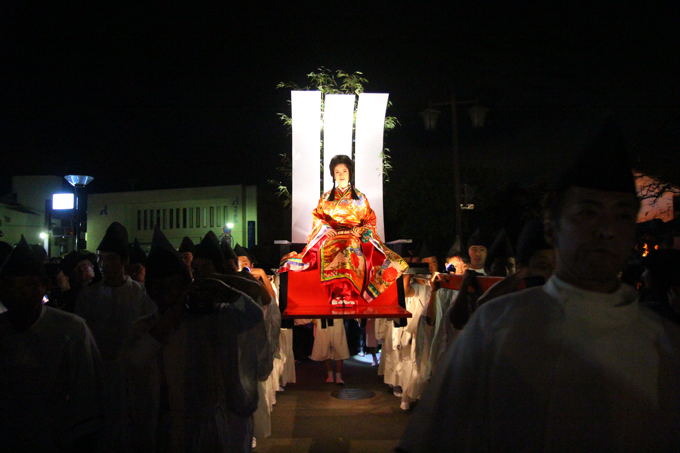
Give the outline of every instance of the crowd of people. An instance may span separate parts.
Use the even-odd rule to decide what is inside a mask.
[[[410,267],[397,282],[403,285],[406,308],[413,316],[406,319],[372,319],[364,323],[363,346],[404,410],[413,411],[397,450],[407,452],[472,451],[675,451],[680,443],[680,252],[667,244],[643,259],[631,259],[638,205],[630,169],[620,157],[621,147],[605,133],[563,174],[546,200],[544,217],[527,222],[514,245],[503,231],[491,237],[481,228],[439,258],[422,240],[398,250]],[[257,439],[269,436],[276,393],[295,380],[294,328],[282,328],[277,274],[260,269],[250,251],[208,232],[197,245],[186,237],[176,248],[156,226],[148,256],[120,223],[113,222],[94,253],[76,250],[59,259],[49,259],[43,249],[21,240],[17,245],[0,244],[0,432],[7,451],[53,451],[228,452],[251,451]],[[300,320],[315,327],[309,357],[326,365],[327,383],[344,384],[342,362],[351,356],[343,320]],[[357,296],[341,288],[330,299],[343,305]]]
[[[47,260],[47,254],[37,246],[31,246],[23,239],[14,247],[4,243],[0,279],[0,429],[7,451],[80,451],[119,452],[250,451],[258,437],[269,437],[271,413],[277,392],[296,379],[292,347],[292,329],[282,329],[276,283],[257,265],[247,249],[221,241],[210,231],[196,246],[186,237],[176,249],[156,227],[148,256],[135,241],[130,245],[125,227],[116,221],[110,225],[95,254],[76,250],[59,259]]]

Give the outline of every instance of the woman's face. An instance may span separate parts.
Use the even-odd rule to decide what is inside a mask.
[[[348,167],[344,164],[338,164],[334,167],[333,172],[336,186],[341,188],[345,188],[349,183],[350,175]]]

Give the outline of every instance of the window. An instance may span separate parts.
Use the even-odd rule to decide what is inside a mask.
[[[215,209],[212,205],[210,208],[209,206],[209,217],[210,227],[214,227],[216,225],[214,224],[215,218]]]
[[[148,228],[149,210],[148,209],[144,209],[143,212],[143,229],[145,230],[149,229]]]
[[[138,231],[142,229],[142,215],[141,210],[138,209],[137,212],[137,229]]]
[[[203,227],[207,227],[208,225],[208,209],[204,207],[203,209],[202,207],[202,223]]]
[[[168,228],[171,229],[173,228],[174,224],[174,211],[173,209],[169,209],[168,224]]]
[[[180,227],[181,229],[180,222],[180,208],[176,208],[175,211],[175,227],[179,229]]]
[[[226,226],[226,225],[228,222],[228,208],[227,206],[223,206],[223,213],[222,226]]]
[[[155,210],[156,218],[155,222],[154,227],[157,225],[161,225],[161,210],[159,209],[157,209]]]
[[[200,209],[201,208],[197,207],[195,209],[195,226],[196,228],[200,228],[201,226],[201,214]]]
[[[222,224],[221,212],[221,208],[218,206],[214,208],[216,213],[215,216],[215,226],[220,227]]]

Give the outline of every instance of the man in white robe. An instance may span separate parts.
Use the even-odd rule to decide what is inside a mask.
[[[677,451],[680,440],[680,334],[677,327],[639,306],[634,291],[617,278],[632,248],[638,204],[629,167],[624,163],[610,127],[606,129],[562,180],[549,205],[546,231],[556,250],[556,272],[545,285],[494,299],[478,309],[445,357],[404,434],[398,450],[412,452],[465,451]]]
[[[126,388],[121,361],[119,356],[124,343],[129,340],[135,320],[143,316],[153,313],[157,310],[155,303],[151,300],[143,286],[125,274],[124,269],[128,260],[129,248],[127,230],[117,222],[112,222],[97,249],[102,268],[103,280],[81,290],[76,303],[75,313],[84,318],[92,332],[101,353],[103,364],[103,392],[106,423],[100,439],[100,452],[128,451],[128,417],[126,405]]]
[[[24,452],[91,451],[101,424],[100,378],[101,368],[99,353],[88,327],[80,317],[43,305],[42,300],[47,288],[47,280],[44,268],[23,239],[0,270],[0,298],[3,302],[0,317],[0,440],[2,452]]]
[[[263,319],[262,310],[250,297],[215,278],[200,279],[192,284],[189,270],[162,233],[157,228],[148,261],[149,289],[159,305],[160,313],[137,320],[132,340],[125,350],[124,358],[129,378],[134,384],[131,389],[135,452],[250,452],[252,433],[252,415],[258,404],[258,386],[260,367],[257,353],[264,346],[261,335],[253,335],[254,329],[261,329]]]

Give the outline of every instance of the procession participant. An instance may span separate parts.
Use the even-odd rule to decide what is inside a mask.
[[[183,236],[182,240],[178,250],[182,257],[183,262],[191,269],[195,246],[192,240],[187,236]]]
[[[263,269],[256,266],[256,262],[250,252],[245,248],[237,244],[233,251],[237,257],[238,267],[238,272],[246,272],[257,279],[262,285],[270,296],[275,299],[276,295],[271,283],[270,279]]]
[[[399,341],[400,365],[399,370],[402,393],[400,406],[401,410],[409,410],[413,402],[419,400],[428,377],[429,367],[429,358],[427,354],[423,354],[429,345],[422,345],[418,343],[427,337],[419,332],[421,315],[426,312],[427,304],[430,298],[431,288],[430,282],[427,276],[410,275],[406,274],[404,279],[406,310],[411,313],[412,317],[407,319],[407,325],[402,329]],[[430,272],[432,269],[432,262],[427,262]]]
[[[370,302],[386,290],[408,267],[404,260],[384,245],[376,230],[376,217],[365,195],[357,190],[352,183],[354,172],[353,161],[346,155],[337,155],[331,160],[329,169],[334,182],[333,188],[322,195],[317,207],[313,212],[313,227],[304,250],[299,254],[293,252],[284,258],[280,271],[300,271],[315,268],[319,270],[321,283],[326,287],[330,303],[334,305],[354,305],[359,301]]]
[[[250,451],[252,435],[252,415],[257,405],[257,349],[262,346],[250,332],[262,324],[262,310],[250,297],[215,279],[199,279],[192,284],[188,267],[157,226],[148,260],[149,291],[159,306],[159,313],[142,318],[135,323],[135,333],[125,356],[130,379],[136,386],[131,394],[136,402],[133,421],[136,452],[245,452]]]
[[[491,243],[490,239],[483,229],[479,228],[468,238],[468,255],[470,258],[470,264],[468,269],[482,275],[487,275],[486,269],[488,253],[488,249]]]
[[[622,155],[621,137],[608,125],[564,177],[549,201],[545,228],[556,250],[556,273],[542,286],[503,296],[482,306],[447,353],[402,438],[399,451],[417,452],[456,451],[675,451],[680,443],[680,395],[676,381],[680,371],[680,333],[677,326],[638,305],[636,292],[618,278],[632,249],[639,206],[631,170]]]
[[[97,281],[101,280],[101,273],[97,264],[97,258],[95,254],[84,250],[80,251],[75,250],[65,255],[61,263],[61,267],[69,282],[70,289],[63,294],[63,303],[61,309],[71,312],[75,311],[75,306],[78,296],[84,287],[86,287]]]
[[[146,270],[145,265],[147,256],[136,238],[135,238],[133,242],[129,247],[130,248],[128,264],[126,266],[126,273],[134,280],[142,284],[142,286],[145,282]]]
[[[469,267],[470,263],[470,259],[468,255],[461,251],[459,240],[455,242],[449,249],[446,256],[445,265],[445,272],[457,275],[462,275]]]
[[[343,361],[350,357],[344,324],[342,319],[328,320],[314,319],[314,340],[310,359],[319,362],[324,362],[327,375],[325,382],[329,383],[344,384],[343,375]]]
[[[524,288],[543,285],[553,273],[555,257],[553,247],[545,240],[543,225],[537,218],[525,224],[518,239],[517,250],[517,272],[490,287],[477,301],[477,305],[479,306],[494,298],[517,291],[523,286]]]
[[[516,270],[516,262],[514,249],[504,228],[498,232],[498,233],[491,246],[488,251],[488,256],[487,261],[489,264],[489,275],[494,276],[499,276],[503,277],[514,274]]]
[[[101,367],[99,352],[90,331],[81,317],[41,304],[47,285],[45,268],[22,237],[0,269],[0,298],[3,311],[0,315],[0,435],[4,452],[23,452],[92,451],[101,425],[100,377]]]
[[[272,370],[266,380],[258,382],[259,405],[254,415],[254,430],[256,438],[269,437],[271,433],[271,413],[273,404],[275,400],[275,394],[270,391],[273,386],[271,381],[276,381],[278,390],[279,375],[274,375],[274,360],[279,348],[279,342],[281,319],[281,314],[277,303],[270,303],[263,305],[264,321],[267,333],[267,340],[271,352]],[[263,269],[255,267],[255,262],[248,250],[237,244],[233,251],[237,259],[239,273],[245,273],[254,277],[266,291],[272,301],[276,295],[266,274]]]
[[[124,270],[129,258],[129,248],[127,230],[119,222],[113,222],[107,229],[103,239],[97,249],[102,268],[103,280],[82,289],[77,299],[75,313],[84,318],[92,332],[99,348],[103,361],[104,390],[103,394],[106,420],[105,430],[100,437],[100,451],[125,451],[128,447],[128,430],[126,402],[126,389],[119,356],[123,344],[129,339],[134,320],[156,311],[156,305],[149,297],[144,287],[125,274]]]

